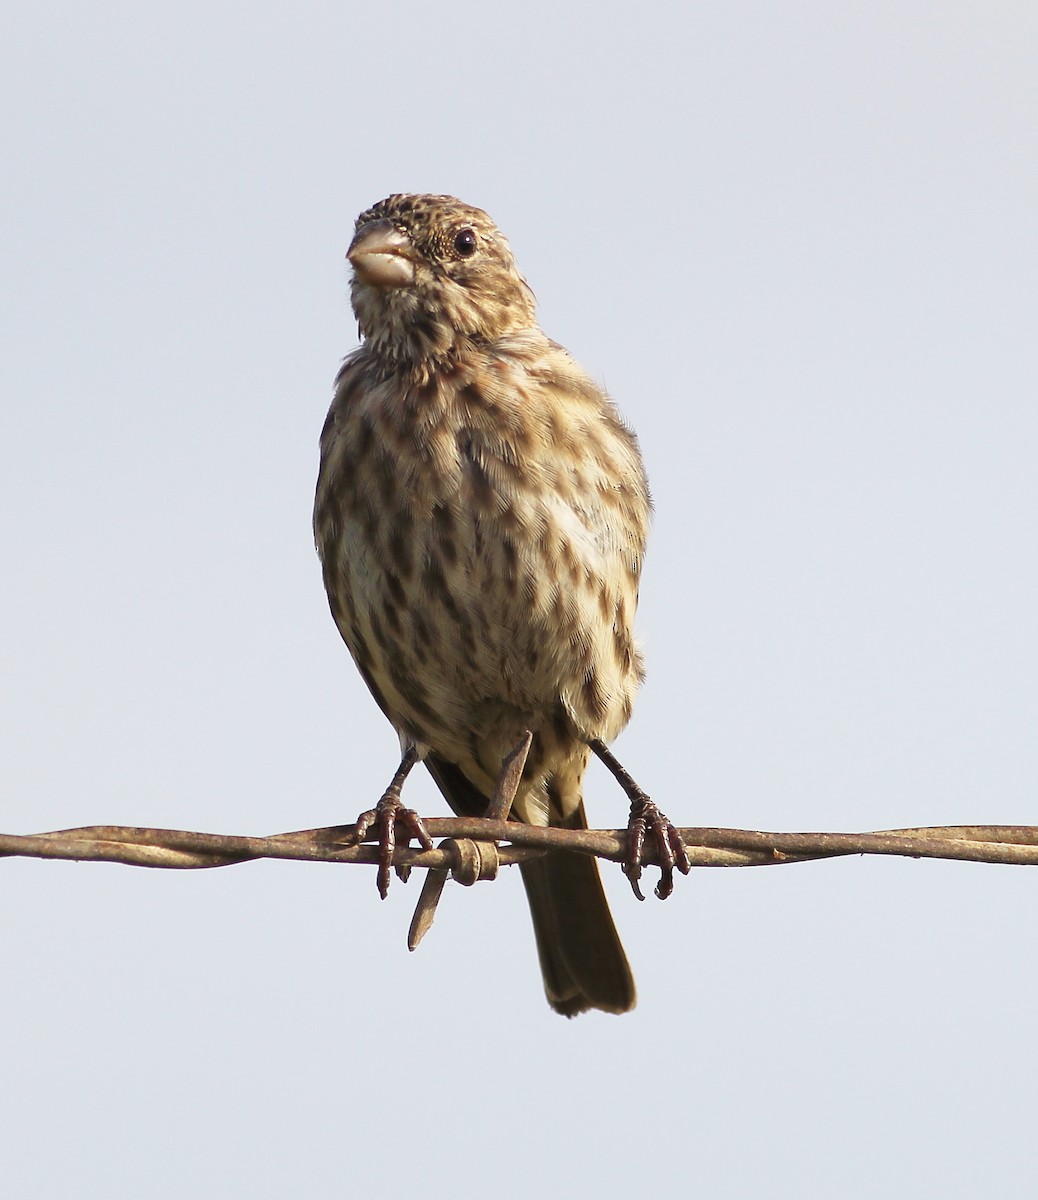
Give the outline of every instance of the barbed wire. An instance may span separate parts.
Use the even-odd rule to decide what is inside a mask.
[[[357,825],[343,825],[257,837],[126,826],[90,826],[30,835],[0,834],[0,856],[111,862],[155,868],[204,869],[263,859],[378,865],[380,858],[375,838],[357,843]],[[1038,826],[974,826],[912,828],[864,833],[778,833],[721,828],[691,827],[677,830],[693,867],[765,866],[858,854],[884,855],[1038,866]],[[437,905],[448,876],[465,885],[495,878],[500,868],[551,852],[578,852],[623,864],[627,846],[627,830],[575,830],[536,827],[505,820],[482,818],[429,818],[423,823],[430,836],[446,839],[431,850],[398,845],[391,860],[399,876],[406,878],[413,866],[428,869],[408,935],[408,947],[414,950],[433,924]],[[642,861],[659,866],[657,847],[646,840]]]
[[[97,825],[29,835],[0,834],[0,856],[113,862],[157,868],[205,869],[261,859],[376,864],[379,858],[374,834],[362,844],[355,844],[356,825],[343,825],[257,837],[126,826]],[[679,828],[693,867],[761,866],[859,854],[871,854],[1038,866],[1038,826],[974,825],[899,829],[864,833],[780,833],[712,827]],[[626,830],[575,830],[535,827],[511,821],[480,818],[427,818],[424,823],[431,836],[496,845],[499,864],[506,865],[553,851],[572,851],[620,863],[625,856]],[[394,855],[394,866],[455,870],[460,856],[450,844],[429,850],[399,846]],[[657,862],[655,848],[647,841],[643,852],[646,866]]]

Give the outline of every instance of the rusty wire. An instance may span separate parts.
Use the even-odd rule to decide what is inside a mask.
[[[0,834],[0,856],[118,862],[129,865],[181,869],[204,869],[260,859],[376,864],[378,852],[375,844],[353,844],[354,825],[345,825],[258,837],[241,836],[122,826],[93,826],[29,835]],[[1038,865],[1038,826],[974,826],[900,829],[867,833],[777,833],[720,828],[680,828],[693,866],[760,866],[858,854],[873,854],[1021,865]],[[398,846],[393,865],[463,871],[454,842],[496,843],[499,864],[507,865],[551,851],[574,851],[620,863],[625,855],[625,830],[573,830],[534,827],[510,821],[479,818],[429,818],[425,823],[431,836],[448,839],[448,844],[429,851]],[[647,841],[644,856],[647,866],[655,861],[654,849]]]
[[[256,837],[120,826],[92,826],[25,836],[0,834],[0,855],[110,862],[159,868],[204,869],[260,859],[378,864],[378,845],[356,842],[355,824]],[[1038,826],[961,826],[894,830],[860,834],[824,833],[775,833],[717,828],[686,828],[678,830],[693,866],[758,866],[858,854],[878,854],[1038,866]],[[446,839],[431,850],[397,846],[392,862],[404,879],[412,866],[428,869],[406,941],[413,951],[431,927],[447,876],[465,885],[496,878],[500,867],[551,852],[571,851],[623,863],[626,851],[626,831],[538,828],[497,818],[430,818],[423,823],[430,836]],[[655,846],[646,840],[643,857],[648,866],[657,861]]]

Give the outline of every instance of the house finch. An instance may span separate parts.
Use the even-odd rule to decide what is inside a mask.
[[[348,255],[353,268],[351,297],[363,344],[344,361],[323,433],[314,525],[332,615],[367,685],[399,735],[404,758],[374,816],[381,824],[383,894],[398,820],[428,843],[418,818],[400,805],[400,786],[414,763],[423,760],[457,815],[483,815],[505,756],[531,731],[532,743],[510,818],[538,825],[586,828],[581,783],[592,749],[610,766],[632,800],[629,875],[636,891],[641,840],[647,832],[658,844],[665,871],[657,894],[669,892],[672,866],[689,867],[674,830],[604,747],[626,726],[643,670],[631,630],[651,506],[638,444],[607,397],[536,321],[534,296],[517,268],[507,242],[485,213],[448,196],[392,195],[361,214]],[[635,1005],[635,986],[592,857],[558,853],[521,864],[549,1004],[569,1017],[590,1008],[621,1013]]]

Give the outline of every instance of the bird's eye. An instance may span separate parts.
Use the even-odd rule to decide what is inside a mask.
[[[461,257],[468,257],[475,253],[477,246],[477,240],[475,232],[470,228],[466,227],[458,231],[455,235],[453,241],[453,246],[456,253]]]

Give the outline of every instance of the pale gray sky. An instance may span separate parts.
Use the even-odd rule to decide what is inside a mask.
[[[0,49],[3,194],[0,198],[0,672],[0,828],[22,833],[104,821],[258,834],[350,820],[377,797],[395,766],[396,739],[359,680],[327,612],[309,526],[318,437],[339,359],[355,345],[344,256],[356,212],[393,190],[449,191],[488,210],[506,232],[540,300],[542,323],[609,388],[640,435],[658,507],[639,620],[651,674],[618,753],[679,824],[853,830],[929,823],[1038,821],[1037,481],[1038,10],[1030,3],[520,5],[306,4],[14,5]],[[958,864],[856,859],[758,871],[696,871],[666,904],[634,902],[617,870],[607,880],[641,992],[634,1015],[562,1021],[545,1006],[519,879],[446,893],[437,925],[417,955],[403,948],[418,881],[378,903],[372,872],[281,863],[190,873],[13,860],[0,864],[5,1187],[13,1197],[264,1196],[455,1195],[459,1180],[483,1179],[502,1197],[694,1192],[733,1197],[1019,1194],[1033,1180],[1037,871]],[[587,807],[598,826],[623,822],[624,798],[601,769],[591,769]],[[424,812],[445,812],[429,781],[415,777],[407,795]]]

